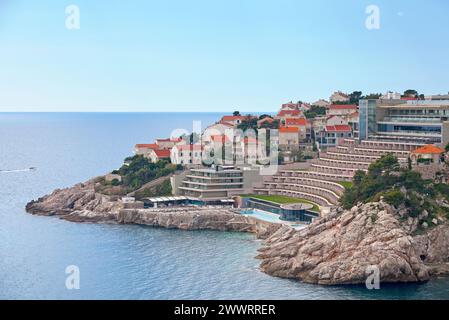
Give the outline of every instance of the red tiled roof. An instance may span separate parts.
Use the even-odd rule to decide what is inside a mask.
[[[282,110],[277,114],[279,117],[290,116],[300,116],[301,114],[302,113],[298,110]]]
[[[233,124],[222,120],[222,121],[219,122],[219,124],[222,124],[230,127],[234,127],[234,125]]]
[[[281,127],[279,130],[280,133],[297,133],[299,132],[299,128],[297,127]]]
[[[170,157],[170,153],[171,153],[169,149],[156,149],[152,150],[154,151],[158,158],[168,158]]]
[[[246,117],[242,116],[223,116],[221,120],[221,121],[226,122],[240,120],[242,120]]]
[[[334,104],[329,106],[329,109],[338,110],[353,110],[357,110],[357,105],[348,104],[344,105],[336,105]]]
[[[348,125],[335,125],[331,126],[326,126],[326,131],[331,132],[350,132],[352,130],[350,126]]]
[[[415,97],[401,97],[401,100],[410,101],[419,100]]]
[[[440,154],[445,152],[445,150],[441,148],[437,147],[433,145],[426,145],[413,151],[412,152],[412,153],[419,154]]]
[[[292,126],[307,126],[308,123],[306,119],[304,118],[298,118],[294,119],[288,118],[289,119],[285,119],[285,124],[287,127]]]
[[[158,145],[154,143],[152,144],[136,144],[135,147],[138,148],[148,148],[153,149],[158,148]]]

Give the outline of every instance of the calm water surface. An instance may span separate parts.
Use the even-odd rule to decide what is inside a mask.
[[[138,114],[19,114],[0,113],[0,171],[0,223],[0,299],[259,299],[449,299],[449,279],[435,280],[422,285],[382,286],[382,290],[370,291],[362,287],[327,287],[304,284],[294,281],[269,277],[258,270],[258,261],[254,258],[261,243],[248,234],[213,232],[191,232],[144,227],[71,223],[54,218],[32,216],[23,211],[26,203],[55,189],[69,186],[107,172],[120,166],[124,157],[130,155],[134,144],[140,142],[151,142],[157,137],[168,136],[173,128],[192,129],[192,120],[201,120],[204,126],[219,118],[219,114],[170,113]],[[80,290],[66,290],[65,285],[65,268],[69,265],[78,265],[81,275]],[[30,167],[37,167],[35,171],[22,170]]]

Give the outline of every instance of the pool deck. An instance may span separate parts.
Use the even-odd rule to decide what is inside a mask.
[[[287,225],[297,230],[300,230],[305,228],[309,225],[307,224],[294,221],[289,221],[281,220],[279,215],[274,213],[269,212],[256,209],[252,209],[248,210],[242,209],[241,214],[245,216],[254,218],[263,221],[274,223]]]

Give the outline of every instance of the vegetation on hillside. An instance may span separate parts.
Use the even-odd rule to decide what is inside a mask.
[[[326,114],[326,107],[312,105],[308,111],[307,109],[304,113],[304,114],[307,119],[312,119],[318,116],[321,116]]]
[[[170,179],[168,179],[152,187],[145,188],[142,190],[137,191],[135,194],[135,199],[140,200],[147,197],[155,197],[168,196],[172,195],[172,189]]]
[[[148,159],[141,155],[134,155],[136,156],[126,158],[125,163],[121,168],[112,172],[114,174],[121,175],[121,181],[115,179],[109,183],[103,178],[99,180],[99,186],[97,187],[97,191],[104,194],[124,195],[137,190],[146,184],[158,178],[170,175],[181,168],[179,166],[170,164],[167,160],[161,160],[156,163],[151,163]]]
[[[370,165],[367,174],[363,171],[357,171],[353,179],[353,186],[347,187],[344,194],[340,200],[341,204],[344,208],[348,209],[360,202],[366,203],[378,201],[383,197],[384,201],[398,208],[406,209],[407,213],[405,217],[422,217],[423,221],[431,225],[431,221],[439,215],[449,217],[449,211],[436,203],[437,199],[443,198],[449,200],[449,186],[444,184],[435,184],[430,180],[424,180],[419,173],[414,171],[409,168],[401,168],[395,156],[389,154],[382,157],[378,160]]]

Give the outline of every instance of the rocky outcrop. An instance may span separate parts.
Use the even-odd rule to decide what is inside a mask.
[[[117,219],[119,211],[123,208],[123,204],[117,200],[117,197],[101,195],[94,191],[94,179],[84,183],[78,184],[70,188],[62,189],[57,189],[50,194],[38,199],[39,200],[29,202],[26,206],[26,211],[33,214],[50,216],[57,215],[64,218],[76,220],[75,216],[81,217],[80,220],[89,221],[113,221]]]
[[[262,259],[261,268],[264,272],[275,276],[298,279],[305,282],[330,285],[337,284],[355,284],[364,283],[371,272],[368,267],[375,266],[379,268],[381,282],[416,282],[429,280],[429,271],[415,250],[413,238],[402,229],[392,207],[384,203],[375,203],[361,204],[343,213],[341,209],[333,210],[330,215],[317,221],[304,230],[298,231],[284,227],[275,233],[265,241],[265,246],[261,248],[258,258]]]
[[[415,236],[414,239],[414,246],[417,253],[424,262],[431,264],[445,263],[449,261],[449,229],[447,225],[440,225],[423,234]]]
[[[38,199],[27,204],[26,209],[29,213],[49,216],[56,215],[63,219],[74,222],[93,222],[114,223],[147,225],[157,227],[174,228],[186,230],[213,230],[247,232],[255,233],[258,238],[265,239],[276,231],[280,225],[262,221],[241,215],[231,209],[216,209],[191,207],[181,208],[153,209],[127,209],[117,197],[103,195],[95,192],[94,187],[95,183],[94,179],[84,183],[78,184],[70,188],[56,190],[51,194]]]

